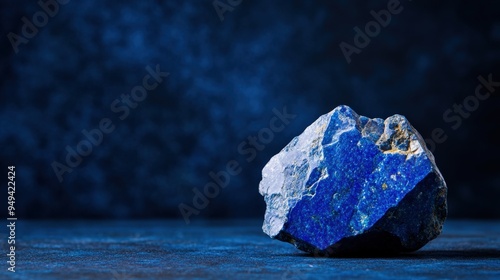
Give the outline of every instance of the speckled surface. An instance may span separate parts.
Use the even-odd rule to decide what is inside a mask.
[[[6,264],[2,262],[5,267],[0,274],[0,279],[131,279],[178,278],[193,279],[197,278],[228,279],[258,278],[279,279],[397,279],[405,278],[420,279],[479,279],[483,278],[500,279],[500,222],[447,221],[442,235],[417,252],[389,258],[318,258],[307,255],[287,243],[277,242],[262,233],[260,220],[219,221],[207,223],[197,222],[187,225],[180,221],[20,221],[17,228],[18,251],[17,273],[6,273]],[[5,230],[0,239],[5,240]],[[6,246],[3,242],[2,249],[6,252]]]
[[[372,119],[359,115],[350,107],[343,105],[320,117],[295,138],[267,163],[263,170],[259,189],[267,204],[263,229],[269,236],[288,242],[307,252],[330,255],[347,254],[386,254],[390,252],[415,251],[440,234],[447,211],[446,199],[447,191],[446,184],[435,162],[434,157],[417,131],[403,115],[395,115],[384,120],[377,118]],[[358,246],[361,241],[364,245]]]

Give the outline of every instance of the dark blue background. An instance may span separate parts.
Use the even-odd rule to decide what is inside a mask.
[[[474,93],[479,75],[500,81],[500,3],[496,1],[401,1],[402,12],[392,16],[391,22],[348,64],[339,47],[342,40],[352,45],[355,26],[362,28],[373,19],[369,11],[385,9],[389,1],[244,1],[220,20],[211,1],[69,1],[60,11],[15,53],[7,36],[11,32],[22,35],[23,17],[30,18],[42,8],[34,1],[1,1],[0,98],[0,168],[7,172],[6,165],[16,165],[17,176],[16,203],[19,216],[27,218],[141,218],[180,217],[179,203],[192,204],[193,188],[201,190],[211,179],[208,172],[223,170],[228,161],[237,159],[243,169],[196,218],[263,217],[265,205],[258,191],[261,169],[269,159],[318,117],[341,104],[346,104],[362,115],[385,118],[395,113],[404,114],[426,139],[434,129],[442,128],[449,139],[435,148],[436,160],[449,186],[449,216],[457,218],[500,218],[500,189],[498,135],[499,88],[456,129],[443,119],[443,113]],[[80,131],[97,128],[102,118],[110,118],[116,127],[91,154],[59,183],[51,165],[55,161],[65,163],[66,145],[75,147],[84,137]],[[157,66],[171,74],[123,121],[109,109],[112,102],[141,83],[148,66]],[[298,116],[248,163],[238,151],[239,144],[269,125],[274,109],[284,109]]]

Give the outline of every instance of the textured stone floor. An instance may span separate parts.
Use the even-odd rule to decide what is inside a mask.
[[[21,221],[17,229],[16,273],[7,272],[7,262],[1,261],[3,266],[0,279],[120,279],[187,278],[240,279],[246,278],[291,279],[399,279],[403,278],[422,279],[479,279],[483,278],[500,279],[500,221],[447,221],[442,235],[417,252],[390,258],[363,258],[333,259],[311,257],[302,253],[289,244],[270,239],[261,230],[261,221],[251,220],[204,222],[197,222],[187,225],[180,221]],[[1,235],[3,253],[7,251],[6,230],[2,230]]]

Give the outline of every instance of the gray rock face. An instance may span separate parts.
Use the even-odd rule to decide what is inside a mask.
[[[358,115],[348,106],[340,106],[327,114],[322,116],[291,141],[283,150],[272,158],[263,169],[259,190],[267,205],[263,230],[271,237],[294,244],[298,248],[307,252],[330,256],[348,254],[381,254],[417,250],[439,235],[447,213],[446,198],[447,188],[444,180],[436,165],[432,154],[419,134],[402,115],[395,115],[385,120],[368,118]]]

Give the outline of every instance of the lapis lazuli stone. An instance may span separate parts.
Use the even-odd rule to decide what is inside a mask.
[[[384,254],[417,250],[440,234],[447,212],[446,199],[447,189],[446,184],[421,136],[410,124],[404,116],[394,115],[385,120],[360,116],[347,106],[340,106],[329,113],[322,116],[291,141],[283,150],[272,158],[263,169],[259,189],[267,204],[263,231],[271,237],[294,244],[299,249],[314,254],[332,256],[341,255]]]

